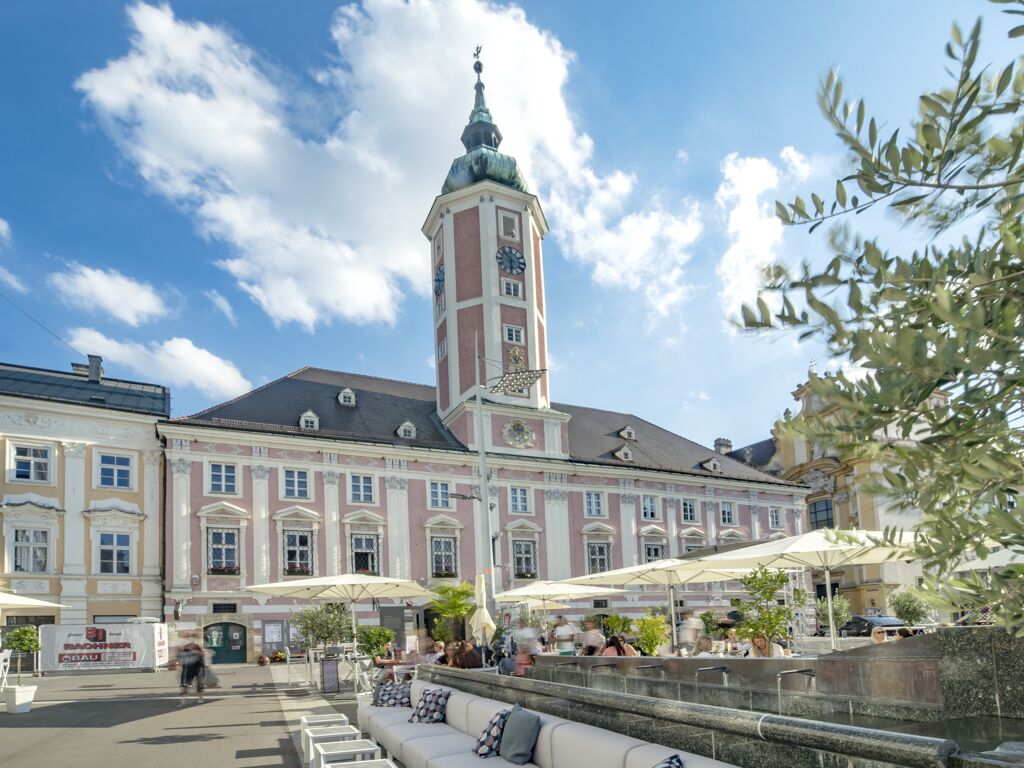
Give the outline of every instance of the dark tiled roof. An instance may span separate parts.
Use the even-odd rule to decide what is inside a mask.
[[[316,368],[304,368],[237,398],[188,417],[176,419],[173,423],[357,440],[429,448],[467,450],[438,420],[435,403],[435,388],[431,386]],[[568,449],[573,461],[620,467],[632,467],[707,476],[791,485],[661,428],[637,416],[555,402],[552,408],[570,415]],[[633,426],[637,439],[628,442],[633,452],[633,462],[623,462],[613,455],[626,441],[617,434],[627,426]],[[301,415],[309,408],[318,415],[320,430],[305,430],[298,426]],[[356,407],[342,406],[337,399],[340,390],[350,388],[358,398]],[[415,439],[401,439],[396,434],[401,423],[411,421],[418,431]],[[706,471],[700,464],[714,457],[721,462],[721,472]]]
[[[737,460],[745,463],[757,468],[762,468],[768,465],[775,453],[776,449],[773,437],[743,447],[730,452],[727,455]]]
[[[86,375],[0,363],[0,395],[21,397],[145,414],[167,418],[170,413],[170,395],[168,387],[158,385],[103,377],[99,382],[90,381]]]

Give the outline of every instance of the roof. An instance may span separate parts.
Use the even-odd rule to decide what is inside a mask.
[[[762,468],[768,465],[776,451],[775,443],[773,438],[768,438],[732,451],[726,454],[734,459],[758,468]]]
[[[56,371],[4,363],[0,363],[0,395],[4,395],[71,404],[143,414],[167,418],[170,413],[170,393],[168,388],[160,385],[110,378],[101,376],[99,381],[91,381],[85,373]]]
[[[240,397],[169,423],[381,443],[402,446],[468,451],[442,424],[436,412],[435,390],[433,386],[307,367],[267,384]],[[553,409],[570,415],[568,451],[572,461],[622,468],[626,467],[793,486],[633,415],[566,404],[552,404]],[[319,418],[319,430],[299,428],[299,420],[308,409]],[[339,404],[338,394],[347,387],[356,395],[356,407]],[[416,438],[399,438],[398,428],[408,420],[416,427]],[[627,442],[633,453],[633,460],[625,463],[613,455]],[[721,472],[707,470],[700,465],[715,457],[721,462]],[[633,426],[637,439],[627,441],[618,435],[627,426]]]

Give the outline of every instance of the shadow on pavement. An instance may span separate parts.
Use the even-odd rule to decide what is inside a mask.
[[[167,745],[180,744],[198,742],[206,742],[224,739],[224,735],[207,733],[205,734],[177,735],[139,738],[140,739],[123,740],[117,743],[124,744]]]

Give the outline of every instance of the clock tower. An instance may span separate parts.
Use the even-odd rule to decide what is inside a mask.
[[[477,61],[474,105],[461,138],[466,153],[454,159],[439,196],[435,199],[422,230],[430,242],[438,413],[444,423],[465,443],[477,447],[473,432],[477,381],[482,382],[487,424],[484,430],[486,447],[562,455],[562,426],[566,417],[550,410],[545,303],[541,242],[549,229],[537,197],[531,193],[515,159],[498,151],[503,137],[485,102],[481,63]],[[544,371],[535,384],[523,390],[493,394],[488,385],[505,372],[517,370]]]

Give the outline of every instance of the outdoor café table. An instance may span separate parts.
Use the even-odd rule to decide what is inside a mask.
[[[309,715],[301,717],[300,726],[301,730],[311,727],[332,726],[341,726],[348,725],[349,721],[347,716],[341,713],[334,713],[322,715]]]
[[[381,760],[381,749],[374,741],[366,739],[355,740],[335,743],[323,743],[314,745],[314,759],[310,761],[310,768],[321,768],[334,763],[359,761],[360,768],[373,765],[389,766],[393,764],[385,760]]]
[[[314,748],[317,743],[357,739],[360,735],[359,729],[351,725],[333,726],[309,727],[303,730],[303,758],[312,765],[314,756]]]

